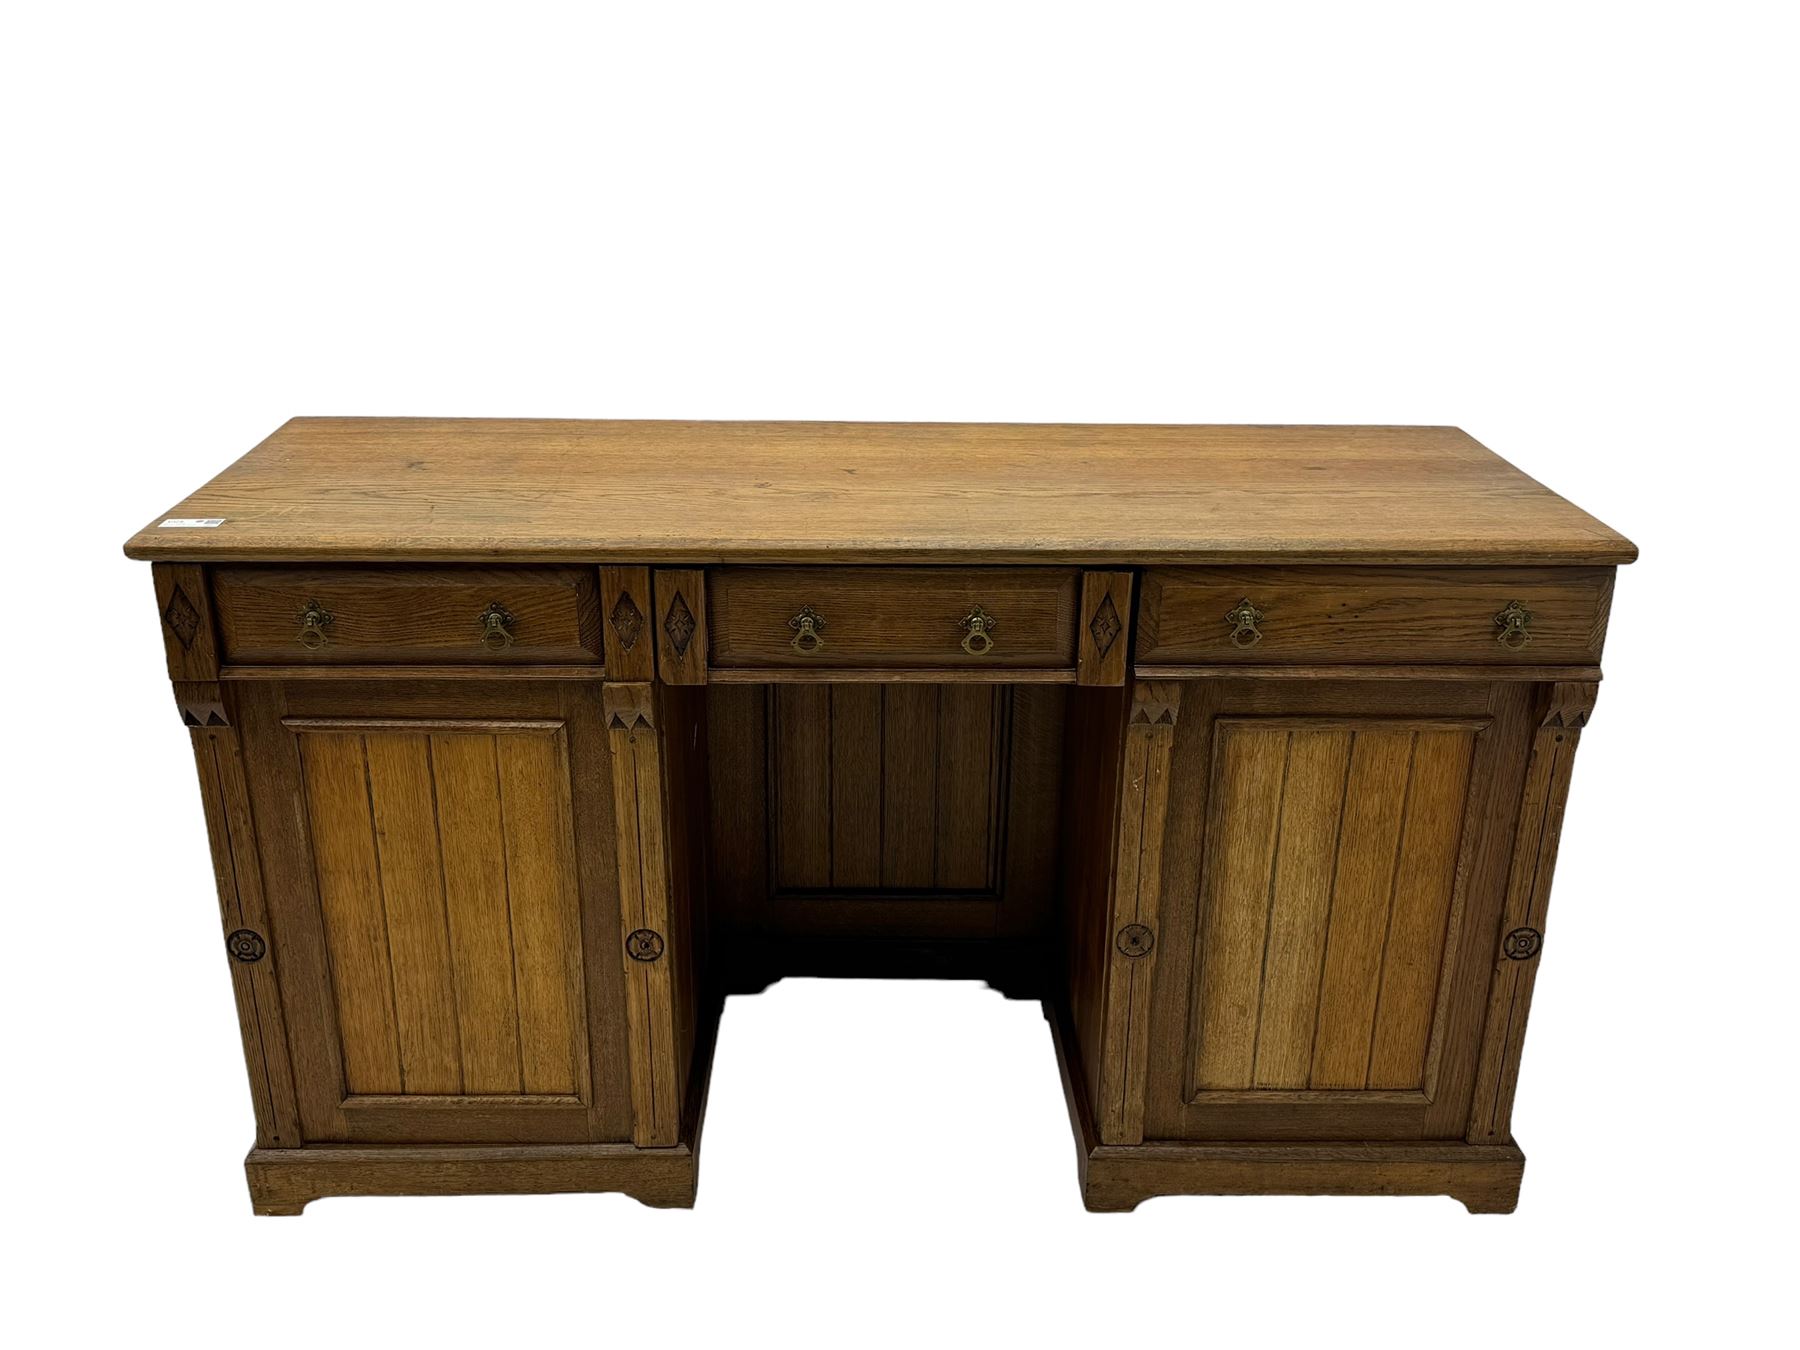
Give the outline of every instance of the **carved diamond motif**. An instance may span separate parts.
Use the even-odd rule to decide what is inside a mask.
[[[1105,594],[1090,623],[1089,630],[1095,642],[1098,656],[1104,658],[1122,630],[1122,623],[1110,594]]]
[[[189,649],[197,635],[201,617],[198,611],[180,587],[176,585],[163,615],[165,622],[178,639],[184,649]]]
[[[681,594],[677,591],[666,615],[664,627],[669,636],[675,656],[683,658],[697,627],[695,617]]]
[[[620,641],[622,650],[628,652],[634,647],[643,628],[643,615],[628,593],[622,593],[609,617],[609,621]]]

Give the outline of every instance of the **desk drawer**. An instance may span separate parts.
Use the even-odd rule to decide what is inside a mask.
[[[1074,666],[1079,575],[1075,570],[1040,568],[770,568],[721,568],[709,574],[710,663],[717,668],[1061,668]]]
[[[1136,660],[1139,665],[1369,664],[1450,663],[1525,665],[1594,664],[1599,660],[1612,590],[1612,568],[1427,569],[1316,567],[1153,569],[1143,579]]]
[[[223,565],[213,570],[213,590],[226,661],[241,664],[594,664],[601,660],[596,578],[593,569],[545,567],[495,568],[276,568]]]

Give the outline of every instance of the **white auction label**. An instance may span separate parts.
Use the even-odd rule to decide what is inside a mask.
[[[159,528],[215,528],[225,523],[226,518],[169,518],[162,521]]]

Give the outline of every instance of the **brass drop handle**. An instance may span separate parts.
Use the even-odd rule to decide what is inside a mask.
[[[1527,646],[1532,639],[1528,630],[1533,617],[1531,612],[1521,603],[1515,600],[1510,602],[1493,618],[1498,629],[1496,640],[1503,647],[1510,651],[1518,651]]]
[[[298,635],[299,643],[310,650],[317,650],[327,644],[328,636],[325,630],[334,623],[334,615],[328,611],[315,599],[309,599],[299,616],[300,629]]]
[[[1264,616],[1262,611],[1253,605],[1246,597],[1224,616],[1226,622],[1233,625],[1229,639],[1239,648],[1249,648],[1260,642],[1263,636],[1258,626]]]
[[[807,604],[790,620],[788,626],[796,632],[790,644],[797,653],[806,656],[811,656],[822,650],[826,644],[821,632],[825,625],[825,619]]]
[[[515,640],[511,628],[516,622],[512,614],[497,601],[490,604],[478,618],[481,628],[480,643],[488,649],[495,651],[503,650],[513,645]]]
[[[991,634],[997,627],[995,620],[978,605],[959,624],[967,632],[961,643],[964,652],[975,657],[985,656],[992,650],[994,643]]]

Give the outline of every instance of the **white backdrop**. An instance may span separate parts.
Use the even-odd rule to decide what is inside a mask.
[[[1506,1342],[1552,1329],[1617,1341],[1755,1343],[1792,1249],[1759,1226],[1791,1217],[1796,921],[1792,585],[1784,571],[1795,486],[1794,40],[1781,5],[989,4],[338,5],[46,4],[10,8],[0,40],[7,584],[4,1014],[7,1272],[0,1324],[19,1344],[122,1343],[161,1328],[190,1345],[595,1342],[632,1328],[653,1343],[1143,1342]],[[322,1201],[301,1220],[251,1220],[239,1163],[252,1127],[189,750],[169,697],[148,573],[118,552],[132,531],[295,413],[783,418],[1455,423],[1638,541],[1644,560],[1620,576],[1603,692],[1579,762],[1515,1124],[1531,1162],[1516,1216],[1473,1219],[1449,1199],[1155,1199],[1127,1218],[1084,1214],[1048,1036],[1037,1010],[970,985],[787,982],[727,1008],[695,1211],[653,1212],[619,1196]]]

